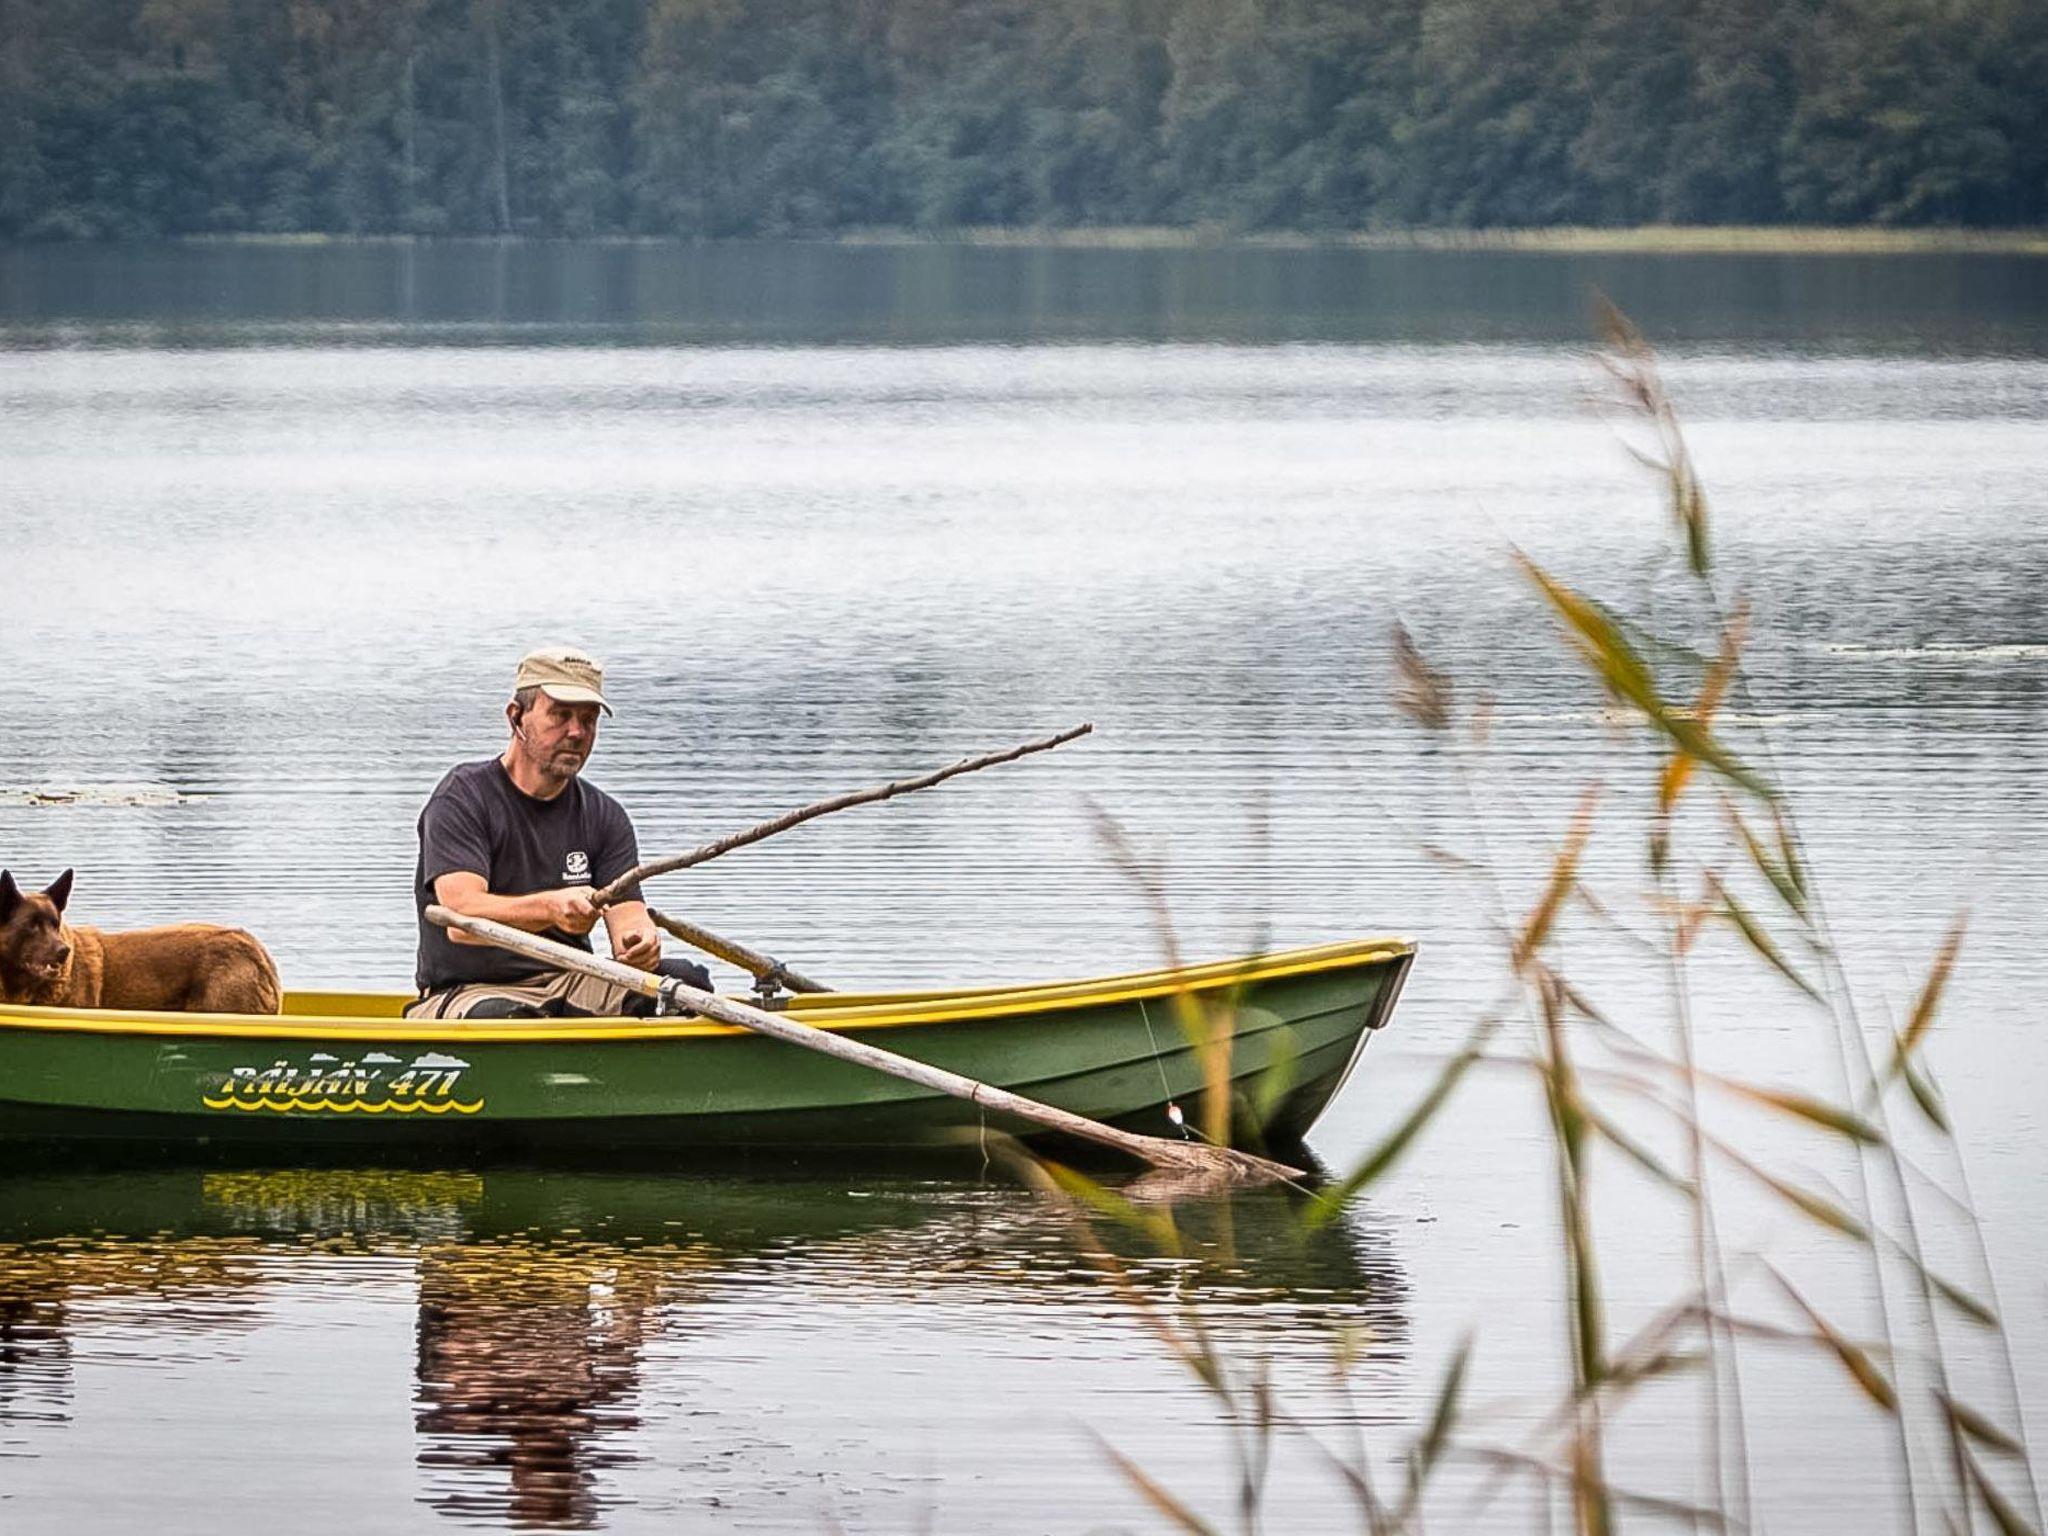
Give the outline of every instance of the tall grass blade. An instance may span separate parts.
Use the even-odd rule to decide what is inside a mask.
[[[1603,1491],[1614,1503],[1640,1509],[1645,1513],[1710,1529],[1727,1529],[1731,1523],[1727,1515],[1711,1508],[1663,1496],[1607,1485]],[[1496,1446],[1478,1448],[1468,1453],[1473,1459],[1506,1471],[1528,1474],[1544,1482],[1560,1482],[1568,1480],[1571,1474],[1527,1453]]]
[[[1589,1211],[1584,1148],[1590,1122],[1571,1059],[1564,1024],[1566,1007],[1561,990],[1547,973],[1539,973],[1538,999],[1541,1009],[1542,1072],[1554,1133],[1559,1211],[1565,1239],[1566,1278],[1571,1300],[1571,1342],[1574,1357],[1575,1417],[1570,1449],[1574,1514],[1581,1536],[1605,1536],[1612,1528],[1612,1508],[1603,1471],[1603,1436],[1599,1392],[1607,1375],[1604,1307]]]
[[[1887,1076],[1896,1076],[1905,1072],[1910,1059],[1932,1027],[1946,987],[1954,969],[1968,920],[1966,911],[1955,918],[1946,933],[1899,1040]]]
[[[1251,1448],[1240,1452],[1240,1512],[1242,1529],[1256,1532],[1270,1460],[1273,1435],[1277,1417],[1268,1360],[1259,1365],[1250,1388],[1252,1407]]]
[[[1716,875],[1709,871],[1706,878],[1717,898],[1719,913],[1729,921],[1756,953],[1809,998],[1824,1003],[1823,994],[1792,966],[1763,927]]]
[[[1617,1027],[1606,1013],[1596,1005],[1578,988],[1560,978],[1561,993],[1567,1006],[1586,1020],[1606,1030],[1613,1030]]]
[[[1610,1391],[1621,1391],[1671,1376],[1690,1372],[1710,1363],[1712,1357],[1706,1351],[1662,1351],[1641,1358],[1624,1360],[1611,1365],[1606,1384]]]
[[[1813,1220],[1854,1240],[1866,1243],[1871,1239],[1869,1229],[1841,1206],[1794,1184],[1758,1170],[1753,1170],[1756,1177],[1775,1193]]]
[[[1710,728],[1738,664],[1747,621],[1746,610],[1739,610],[1724,627],[1721,651],[1703,679],[1701,690],[1690,714],[1702,731]],[[1693,775],[1698,759],[1683,751],[1674,751],[1665,764],[1659,779],[1655,816],[1650,845],[1652,870],[1663,871],[1669,855],[1672,816],[1678,802]]]
[[[1118,1471],[1151,1507],[1188,1536],[1219,1536],[1215,1528],[1202,1520],[1134,1462],[1098,1436],[1098,1441],[1104,1453]]]
[[[1909,1056],[1901,1054],[1899,1058],[1899,1072],[1917,1106],[1935,1128],[1945,1134],[1952,1135],[1952,1127],[1943,1104],[1932,1082],[1914,1064]]]
[[[1975,1410],[1944,1393],[1936,1393],[1937,1397],[1950,1423],[1970,1439],[1990,1449],[2015,1457],[2024,1457],[2027,1453],[2020,1441]]]
[[[1867,1119],[1816,1098],[1793,1091],[1762,1087],[1702,1070],[1695,1069],[1696,1076],[1750,1101],[1805,1121],[1862,1145],[1882,1145],[1885,1139],[1881,1131]]]
[[[1773,803],[1772,816],[1778,845],[1780,866],[1804,899],[1809,895],[1809,886],[1790,825],[1781,806]]]
[[[1705,1141],[1750,1176],[1815,1222],[1858,1242],[1869,1243],[1872,1236],[1867,1226],[1839,1205],[1774,1175],[1721,1139],[1709,1136]]]
[[[1789,910],[1802,918],[1808,916],[1806,895],[1801,881],[1783,859],[1766,848],[1732,801],[1723,801],[1727,816],[1755,867],[1765,878]]]
[[[1528,915],[1513,945],[1512,959],[1518,970],[1526,966],[1548,937],[1565,902],[1577,885],[1577,869],[1593,826],[1593,812],[1598,796],[1598,786],[1589,786],[1582,796],[1567,833],[1565,844],[1554,860],[1550,877],[1542,894]]]
[[[1462,1391],[1472,1345],[1471,1337],[1467,1335],[1460,1343],[1447,1370],[1428,1425],[1416,1448],[1414,1486],[1419,1489],[1435,1466],[1457,1423]]]
[[[1382,1536],[1398,1528],[1392,1524],[1372,1485],[1361,1450],[1357,1464],[1348,1461],[1320,1439],[1312,1435],[1307,1437],[1309,1448],[1322,1459],[1347,1487],[1364,1519],[1367,1536]]]
[[[2037,1536],[2034,1530],[1998,1488],[1974,1457],[1965,1453],[1964,1460],[1972,1484],[2002,1536]]]
[[[1707,505],[1703,489],[1688,457],[1674,462],[1671,472],[1672,497],[1674,514],[1684,526],[1689,564],[1695,576],[1705,577],[1711,564],[1708,536]]]
[[[1677,748],[1766,801],[1775,797],[1769,785],[1719,744],[1712,734],[1684,713],[1673,709],[1657,690],[1650,669],[1611,616],[1598,605],[1553,578],[1530,558],[1517,551],[1514,559],[1564,622],[1576,649],[1590,663],[1614,696],[1632,705],[1666,735]]]
[[[1612,693],[1648,713],[1668,713],[1666,703],[1656,692],[1651,668],[1642,658],[1619,622],[1600,605],[1557,580],[1519,549],[1513,555],[1522,570],[1565,623],[1570,642],[1596,667]]]
[[[1582,1105],[1582,1110],[1588,1122],[1605,1140],[1658,1181],[1687,1198],[1696,1197],[1697,1187],[1675,1173],[1659,1159],[1592,1106]]]
[[[1439,844],[1423,842],[1418,845],[1418,850],[1426,857],[1449,868],[1466,873],[1487,873],[1486,867],[1473,858],[1455,852]]]
[[[1021,1180],[1065,1214],[1078,1249],[1099,1265],[1108,1284],[1146,1328],[1194,1377],[1228,1408],[1235,1406],[1225,1369],[1196,1312],[1186,1313],[1183,1326],[1178,1328],[1133,1280],[1123,1260],[1107,1247],[1081,1208],[1082,1202],[1063,1187],[1050,1170],[1055,1166],[1030,1153],[1019,1141],[1003,1132],[990,1132],[990,1150],[1016,1171]]]
[[[1997,1314],[1991,1307],[1960,1287],[1922,1268],[1930,1285],[1948,1304],[1979,1325],[1992,1329],[1998,1329],[2003,1326]]]
[[[1182,1251],[1179,1232],[1168,1209],[1141,1207],[1115,1191],[1074,1169],[1041,1157],[1037,1164],[1059,1190],[1089,1209],[1138,1235],[1163,1255],[1177,1257]]]
[[[1573,1493],[1580,1536],[1611,1536],[1614,1526],[1612,1491],[1598,1462],[1598,1441],[1591,1435],[1583,1431],[1575,1435],[1571,1447]]]
[[[1590,1391],[1604,1384],[1606,1373],[1604,1346],[1604,1301],[1598,1280],[1592,1236],[1581,1195],[1567,1217],[1567,1236],[1571,1246],[1574,1325],[1576,1336],[1581,1390]]]
[[[1850,1341],[1831,1325],[1779,1271],[1766,1265],[1782,1291],[1805,1316],[1815,1331],[1815,1335],[1836,1357],[1851,1377],[1870,1399],[1887,1413],[1897,1416],[1899,1408],[1896,1392],[1863,1349]]]
[[[1321,1227],[1340,1215],[1347,1204],[1391,1167],[1440,1110],[1466,1071],[1483,1056],[1485,1046],[1498,1025],[1492,1020],[1482,1022],[1469,1037],[1464,1047],[1449,1061],[1416,1107],[1336,1185],[1319,1192],[1303,1218],[1310,1230]]]

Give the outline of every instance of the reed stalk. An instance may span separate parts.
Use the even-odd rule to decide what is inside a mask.
[[[1846,1392],[1886,1415],[1906,1530],[2037,1532],[2043,1524],[2009,1340],[2003,1331],[1960,1144],[1920,1056],[1963,942],[1960,919],[1941,943],[1911,1014],[1881,1065],[1766,731],[1750,726],[1739,751],[1722,729],[1721,704],[1738,700],[1752,722],[1764,716],[1747,662],[1748,606],[1723,588],[1707,494],[1651,348],[1625,316],[1602,301],[1600,365],[1634,457],[1654,474],[1684,577],[1677,612],[1647,624],[1601,602],[1519,550],[1514,561],[1585,673],[1657,748],[1642,852],[1654,883],[1643,903],[1595,891],[1585,856],[1606,804],[1596,785],[1583,794],[1532,902],[1517,914],[1492,849],[1478,775],[1489,740],[1490,706],[1462,704],[1460,687],[1399,624],[1392,635],[1393,702],[1427,736],[1448,748],[1476,854],[1433,846],[1432,857],[1481,889],[1516,1004],[1484,1015],[1422,1094],[1352,1166],[1301,1206],[1306,1225],[1336,1221],[1414,1147],[1478,1066],[1525,1073],[1540,1090],[1550,1131],[1570,1388],[1522,1446],[1489,1444],[1467,1434],[1462,1345],[1405,1456],[1400,1499],[1390,1504],[1362,1444],[1349,1459],[1329,1447],[1256,1376],[1225,1400],[1258,1431],[1240,1444],[1239,1525],[1253,1530],[1274,1433],[1303,1437],[1331,1465],[1372,1536],[1420,1529],[1433,1480],[1448,1466],[1485,1467],[1492,1490],[1509,1478],[1529,1481],[1546,1522],[1554,1493],[1563,1491],[1577,1536],[1606,1536],[1637,1516],[1699,1529],[1782,1526],[1757,1500],[1742,1369],[1747,1348],[1798,1345],[1837,1363]],[[1750,1083],[1705,1070],[1698,1059],[1691,957],[1708,930],[1730,933],[1787,988],[1788,1005],[1821,1017],[1835,1078],[1829,1099],[1797,1085]],[[1688,1288],[1627,1339],[1609,1339],[1595,1189],[1605,1147],[1683,1203],[1692,1269]],[[1722,1167],[1779,1201],[1822,1240],[1855,1245],[1869,1279],[1879,1338],[1861,1341],[1755,1250],[1728,1252],[1713,1192]],[[1607,1473],[1610,1424],[1646,1384],[1687,1375],[1699,1381],[1703,1504],[1656,1490],[1618,1487]],[[1662,1048],[1613,1021],[1558,963],[1560,934],[1589,917],[1661,965],[1672,1014]],[[1709,1126],[1709,1100],[1757,1108],[1850,1160],[1849,1203],[1781,1174]],[[1940,1276],[1894,1100],[1902,1094],[1959,1172],[1960,1191],[1935,1187],[1964,1225],[1981,1297]],[[1942,1319],[1965,1321],[1990,1346],[2005,1398],[1995,1416],[1959,1398]],[[1165,878],[1098,812],[1102,842],[1139,888],[1170,963],[1178,957]],[[1679,1140],[1676,1169],[1628,1131],[1606,1101],[1617,1096],[1654,1113]],[[1182,1529],[1203,1529],[1191,1508],[1118,1456],[1124,1474]],[[1174,1333],[1176,1353],[1214,1390],[1234,1374],[1205,1338],[1198,1350]],[[1746,1278],[1767,1279],[1787,1322],[1737,1311],[1734,1298]],[[1719,841],[1695,837],[1683,807],[1710,794],[1722,829]],[[1229,1029],[1204,1026],[1189,1038],[1228,1067]],[[1076,1220],[1121,1219],[1114,1194],[1096,1191]],[[1204,1108],[1205,1131],[1228,1132],[1213,1089]],[[1504,1027],[1518,1013],[1528,1027],[1519,1051]],[[1646,933],[1624,916],[1640,903],[1652,921]]]

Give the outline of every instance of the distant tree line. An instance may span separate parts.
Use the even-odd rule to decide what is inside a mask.
[[[219,231],[565,235],[798,236],[866,226],[1189,225],[1317,231],[1405,226],[1800,222],[2021,226],[2048,223],[2048,0],[0,0],[0,239],[131,238]]]

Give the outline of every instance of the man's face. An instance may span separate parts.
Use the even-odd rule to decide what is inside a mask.
[[[542,692],[515,723],[520,733],[526,757],[545,775],[566,780],[576,775],[587,760],[597,738],[599,705],[588,703],[562,703]]]

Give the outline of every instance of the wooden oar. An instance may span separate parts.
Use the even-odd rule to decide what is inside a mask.
[[[951,778],[1054,748],[1092,732],[1092,723],[1085,723],[1053,736],[1001,751],[965,759],[930,773],[832,797],[797,809],[679,855],[641,864],[592,893],[593,903],[601,909],[617,902],[625,891],[650,878],[694,866],[826,814],[930,787]]]
[[[770,989],[780,986],[799,994],[829,993],[834,989],[807,977],[771,956],[689,921],[649,908],[650,919],[671,935],[715,957],[748,971],[758,983]]]
[[[974,1103],[991,1111],[1121,1151],[1158,1168],[1221,1185],[1248,1186],[1305,1178],[1304,1171],[1229,1148],[1128,1132],[842,1035],[753,1007],[493,921],[461,915],[437,904],[425,909],[429,920],[554,966],[617,984],[639,995],[664,999],[705,1017],[827,1055]]]

